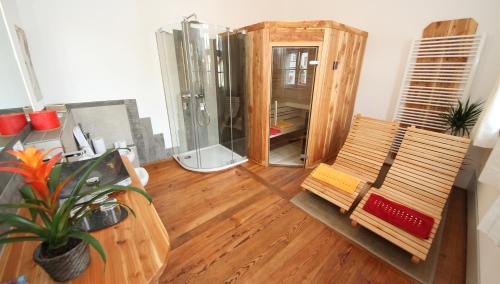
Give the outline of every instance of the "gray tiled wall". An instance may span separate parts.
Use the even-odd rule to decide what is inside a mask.
[[[93,116],[93,111],[97,111],[108,120],[116,120],[117,116],[122,117],[124,121],[128,121],[128,125],[124,126],[121,130],[116,130],[121,132],[116,134],[127,138],[130,137],[133,144],[137,147],[137,151],[140,164],[149,163],[167,158],[169,155],[165,147],[164,139],[162,134],[154,134],[152,128],[151,123],[149,118],[140,118],[135,98],[126,100],[99,101],[93,102],[78,103],[66,104],[68,110],[81,113],[79,117],[74,116],[75,122],[78,123],[78,120],[84,120]],[[125,106],[126,114],[122,113],[121,105]]]
[[[15,203],[20,201],[21,197],[19,193],[18,188],[22,179],[20,175],[6,172],[0,172],[0,204],[11,203]],[[4,150],[0,152],[0,161],[14,161],[17,159],[5,151],[13,148],[14,144],[18,141],[23,141],[31,131],[31,126],[27,125],[16,137],[12,137],[11,141],[7,144]],[[0,208],[0,212],[7,212],[14,213],[17,209]],[[4,232],[9,228],[4,225],[0,225],[0,233]],[[4,246],[0,245],[0,252],[3,247]]]

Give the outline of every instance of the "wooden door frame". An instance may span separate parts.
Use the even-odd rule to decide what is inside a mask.
[[[311,123],[312,112],[311,111],[313,108],[314,99],[317,93],[317,87],[322,85],[322,82],[317,82],[323,79],[317,74],[319,74],[318,70],[325,64],[322,59],[323,55],[323,46],[324,40],[322,41],[289,41],[285,42],[279,41],[269,41],[269,50],[266,52],[270,53],[270,65],[265,68],[270,68],[268,74],[269,86],[268,90],[270,90],[266,96],[266,102],[268,111],[265,119],[265,125],[267,125],[265,132],[266,132],[266,138],[265,147],[266,151],[265,160],[265,166],[269,166],[270,138],[270,123],[269,119],[271,98],[272,92],[272,51],[274,47],[302,47],[306,48],[317,47],[317,60],[319,60],[319,63],[316,67],[314,77],[314,82],[311,102],[310,103],[310,108],[307,129],[306,148],[305,152],[306,158],[303,167],[307,167],[307,155],[309,146],[309,126]]]
[[[248,137],[248,158],[258,164],[268,167],[269,155],[269,119],[272,77],[271,71],[272,67],[272,47],[281,46],[313,46],[318,48],[318,58],[320,62],[316,69],[311,111],[308,130],[306,168],[311,168],[328,159],[334,158],[341,146],[349,129],[363,54],[366,42],[367,33],[362,31],[344,26],[334,22],[310,21],[306,22],[265,22],[246,28],[248,37],[246,63],[247,81],[245,86],[248,93],[248,112],[249,116]]]
[[[329,66],[329,56],[332,51],[331,50],[332,29],[324,29],[323,37],[323,41],[321,43],[321,47],[322,47],[319,51],[318,56],[319,64],[316,70],[314,87],[313,96],[311,104],[311,110],[318,110],[320,105],[323,103],[321,95],[324,93],[324,88],[326,88],[327,73]],[[311,126],[316,123],[319,115],[329,115],[327,114],[321,114],[316,111],[312,111],[310,115],[308,130],[307,144],[306,153],[306,158],[304,168],[310,168],[316,166],[317,162],[310,162],[310,153],[314,151],[315,143],[317,139],[316,134],[313,132],[317,129]],[[331,93],[326,95],[331,96]],[[312,133],[314,135],[309,135]],[[312,137],[312,140],[309,139]]]

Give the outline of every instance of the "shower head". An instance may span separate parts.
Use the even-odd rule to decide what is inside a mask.
[[[197,19],[197,15],[194,13],[191,14],[183,18],[183,21],[190,22],[198,22]],[[193,20],[189,20],[192,18],[193,18]]]
[[[195,13],[192,13],[192,14],[183,18],[183,22],[184,24],[188,24],[193,28],[198,28],[202,25],[203,25],[202,23],[198,21],[197,16]]]

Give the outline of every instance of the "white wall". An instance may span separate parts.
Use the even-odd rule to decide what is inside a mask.
[[[16,59],[8,31],[8,26],[5,21],[1,12],[4,9],[0,9],[0,85],[0,109],[25,107],[30,105],[26,91]]]
[[[139,16],[138,1],[124,0],[98,1],[24,1],[17,1],[19,13],[31,47],[32,57],[44,98],[44,104],[124,99],[137,99],[140,115],[151,117],[155,133],[168,133],[168,125],[161,84],[161,79],[156,50],[145,50],[145,47],[155,45],[154,29],[143,30]]]
[[[477,231],[477,238],[478,264],[478,275],[480,283],[485,284],[489,284],[498,283],[498,279],[500,279],[500,272],[499,268],[500,260],[500,247],[496,246],[492,239],[489,238],[485,233]],[[477,225],[479,223],[494,202],[500,195],[500,188],[497,184],[496,186],[479,182],[478,181],[476,194],[477,218]],[[488,155],[483,155],[482,165],[486,162]]]
[[[480,32],[486,32],[488,37],[476,78],[472,88],[473,98],[482,98],[488,95],[500,70],[500,24],[498,20],[500,0],[426,0],[416,1],[378,0],[311,0],[307,1],[289,0],[256,0],[252,1],[218,0],[209,1],[109,0],[105,1],[91,0],[70,1],[58,0],[17,0],[21,19],[31,45],[34,64],[38,74],[41,87],[47,103],[133,98],[138,100],[140,115],[151,117],[155,132],[169,133],[161,81],[154,31],[162,25],[180,21],[182,16],[196,11],[201,21],[237,27],[263,20],[331,19],[363,29],[369,32],[366,54],[360,81],[355,111],[382,119],[392,117],[406,57],[411,39],[419,35],[424,27],[433,21],[469,17],[478,20]]]
[[[0,5],[2,9],[9,32],[14,53],[21,76],[25,90],[26,95],[30,103],[31,107],[35,110],[39,110],[43,109],[43,104],[42,100],[39,96],[35,95],[35,90],[34,86],[31,81],[31,76],[26,64],[24,55],[24,51],[18,38],[16,32],[16,26],[22,27],[23,25],[21,22],[18,11],[17,2],[16,0],[0,0]]]
[[[490,93],[490,95],[481,118],[478,122],[478,126],[474,138],[474,145],[486,148],[475,147],[481,150],[483,155],[476,155],[475,161],[476,167],[476,175],[479,176],[476,193],[477,220],[478,224],[498,197],[500,197],[500,178],[497,173],[500,169],[499,163],[500,161],[500,142],[498,134],[500,129],[500,75],[497,84]],[[495,244],[485,233],[478,231],[476,248],[478,252],[479,275],[480,283],[497,283],[500,278],[500,270],[498,269],[500,262],[500,247]],[[492,151],[487,148],[494,148]]]
[[[498,283],[500,276],[499,263],[500,265],[500,247],[497,247],[491,239],[486,234],[479,232],[478,237],[479,263],[479,275],[480,283],[485,284],[491,284]],[[477,201],[479,205],[478,212],[479,212],[478,219],[479,221],[483,217],[486,211],[492,204],[500,194],[500,189],[486,184],[479,183],[477,189],[478,199]]]

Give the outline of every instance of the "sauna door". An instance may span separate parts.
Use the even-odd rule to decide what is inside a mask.
[[[268,163],[272,165],[303,166],[306,158],[307,140],[311,105],[317,60],[318,47],[308,47],[276,46],[272,48],[272,78],[271,82],[269,124],[270,133],[269,138],[269,148]]]

